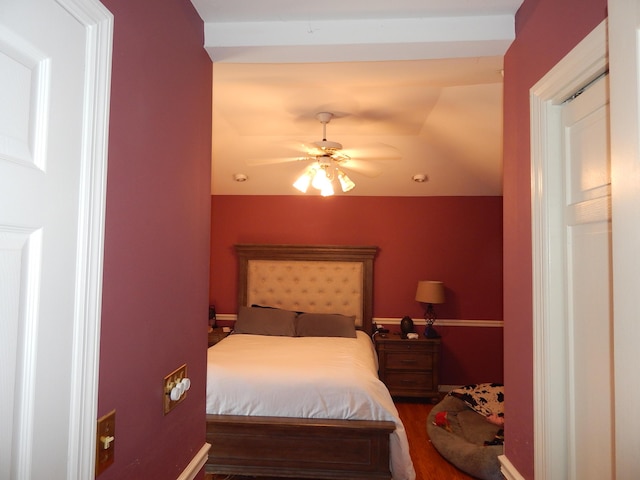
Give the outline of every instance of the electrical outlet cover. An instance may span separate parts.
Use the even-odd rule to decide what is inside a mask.
[[[184,364],[166,376],[164,377],[163,384],[163,411],[166,416],[169,412],[185,399],[187,395],[185,390],[176,401],[171,398],[171,392],[176,385],[184,379],[187,379],[187,366]]]

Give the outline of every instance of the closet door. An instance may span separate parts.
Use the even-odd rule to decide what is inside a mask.
[[[565,194],[564,217],[566,233],[566,259],[565,270],[567,305],[566,318],[569,394],[568,419],[569,479],[613,479],[613,369],[612,336],[613,332],[611,250],[611,197],[609,140],[608,78],[604,76],[590,85],[575,98],[564,103],[562,107],[562,123],[564,135]]]

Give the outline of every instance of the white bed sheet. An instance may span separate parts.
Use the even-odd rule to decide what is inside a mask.
[[[415,472],[411,459],[405,430],[388,390],[377,377],[377,359],[371,339],[363,332],[358,331],[358,338],[294,337],[266,336],[242,334],[231,335],[209,349],[208,358],[206,412],[212,414],[372,420],[395,421],[396,429],[390,436],[390,467],[394,480],[415,480]]]

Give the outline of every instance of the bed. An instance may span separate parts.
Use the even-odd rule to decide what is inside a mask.
[[[373,264],[377,247],[271,245],[235,245],[238,262],[238,319],[236,332],[209,349],[207,399],[207,442],[211,444],[206,469],[208,473],[315,479],[378,479],[413,480],[415,476],[405,432],[388,390],[377,377],[377,362],[370,337],[372,324]],[[323,331],[339,319],[340,333],[327,337]],[[262,333],[260,320],[266,317],[279,319],[282,323],[270,323]],[[350,318],[352,333],[343,333],[345,318]],[[328,347],[337,350],[327,356]],[[363,382],[365,391],[355,386]],[[295,327],[289,325],[293,314]]]

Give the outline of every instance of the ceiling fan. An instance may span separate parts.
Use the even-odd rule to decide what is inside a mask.
[[[322,125],[323,129],[322,140],[303,145],[305,155],[301,157],[273,159],[265,159],[251,162],[252,165],[269,164],[310,160],[314,161],[293,184],[295,188],[304,193],[312,186],[320,191],[323,196],[334,195],[333,184],[336,179],[344,193],[354,189],[355,184],[345,171],[352,171],[370,177],[378,176],[381,172],[379,168],[368,160],[400,158],[396,152],[385,155],[365,155],[362,151],[360,156],[357,151],[345,152],[341,143],[328,140],[326,133],[327,125],[335,115],[329,112],[318,112],[315,117]],[[354,153],[359,158],[352,158]]]
[[[327,140],[326,133],[326,127],[329,122],[333,118],[333,114],[329,112],[321,112],[316,115],[323,127],[323,135],[321,141],[313,142],[309,154],[315,156],[317,163],[308,167],[304,173],[294,182],[293,186],[303,193],[306,193],[310,185],[319,190],[322,196],[328,196],[333,195],[333,179],[337,177],[340,183],[341,189],[345,193],[356,187],[355,183],[339,168],[341,163],[347,162],[350,158],[349,156],[341,153],[342,147],[340,143]]]

